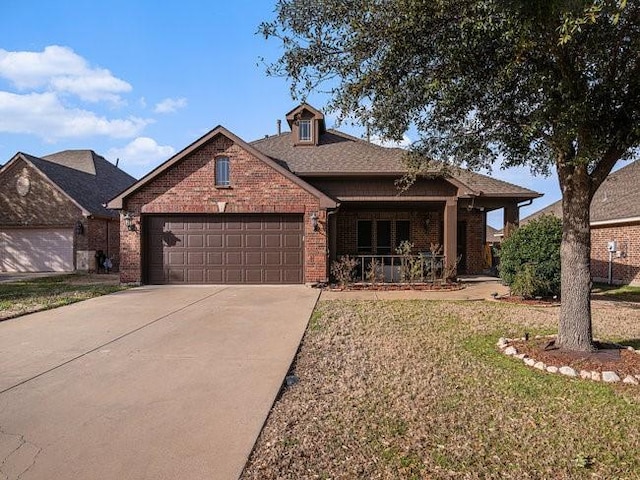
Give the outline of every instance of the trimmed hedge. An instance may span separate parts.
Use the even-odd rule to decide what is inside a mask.
[[[507,239],[501,245],[499,273],[502,280],[511,287],[513,293],[526,296],[548,296],[559,295],[561,278],[560,273],[560,247],[562,236],[562,222],[556,216],[544,215],[519,228]]]

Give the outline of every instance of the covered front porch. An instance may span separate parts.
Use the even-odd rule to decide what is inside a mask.
[[[381,276],[385,282],[396,282],[407,281],[408,268],[414,269],[411,279],[428,282],[437,279],[444,280],[447,275],[483,274],[492,266],[486,255],[486,230],[487,212],[496,208],[504,208],[507,230],[517,223],[517,202],[501,202],[501,205],[484,206],[470,200],[451,197],[427,201],[343,202],[337,210],[329,212],[327,217],[329,265],[345,255],[357,259],[356,281],[367,282],[372,264],[381,266]],[[410,251],[400,249],[404,242],[410,242]]]

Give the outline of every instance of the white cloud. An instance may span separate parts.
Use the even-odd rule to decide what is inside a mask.
[[[400,141],[383,140],[377,135],[371,135],[370,142],[384,147],[391,148],[401,148],[406,149],[410,147],[412,143],[411,139],[405,134],[402,140]]]
[[[122,165],[145,165],[156,164],[169,158],[175,153],[175,149],[170,146],[165,146],[159,145],[154,139],[147,137],[137,137],[124,147],[120,148],[112,148],[107,153],[107,157],[114,161],[119,158]]]
[[[126,119],[108,119],[93,112],[77,108],[69,108],[62,104],[56,94],[52,92],[40,93],[32,93],[23,95],[0,91],[0,132],[33,134],[50,141],[60,138],[81,137],[97,135],[119,138],[132,137],[139,134],[151,120],[130,117]]]
[[[170,98],[167,98],[156,104],[154,111],[156,113],[171,113],[183,108],[187,105],[187,98],[178,98],[174,99]]]
[[[46,47],[42,52],[18,51],[13,52],[0,49],[0,76],[12,82],[15,87],[21,90],[44,88],[56,92],[73,94],[85,101],[95,102],[104,100],[116,103],[121,102],[120,94],[132,91],[131,84],[116,77],[107,69],[91,67],[86,60],[67,47],[54,45]]]

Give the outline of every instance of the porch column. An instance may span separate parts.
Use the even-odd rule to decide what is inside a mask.
[[[516,202],[512,202],[504,206],[503,227],[504,239],[508,238],[518,227],[519,223],[519,210]]]
[[[446,201],[444,212],[444,253],[446,262],[448,266],[452,266],[454,264],[457,257],[457,198],[451,198]]]
[[[329,269],[331,264],[331,263],[337,259],[337,210],[332,211],[327,211],[328,235],[328,250],[327,254],[329,259]]]

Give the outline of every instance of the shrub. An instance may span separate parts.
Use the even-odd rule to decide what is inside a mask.
[[[562,235],[562,225],[560,220],[553,216],[545,215],[519,228],[507,239],[501,244],[499,272],[502,280],[513,289],[525,289],[528,296],[539,296],[558,295],[560,291],[560,246]]]
[[[548,284],[542,279],[537,276],[535,270],[535,266],[531,264],[525,264],[522,269],[515,274],[513,282],[511,285],[511,290],[513,294],[521,296],[525,298],[531,298],[543,292],[548,290]]]
[[[397,254],[402,256],[402,259],[400,269],[400,273],[401,281],[412,283],[423,279],[423,261],[419,256],[412,254],[414,246],[411,242],[404,240],[396,250]]]
[[[340,259],[333,262],[331,266],[331,272],[338,284],[344,287],[353,282],[355,275],[356,269],[359,263],[358,260],[347,255],[342,255]]]
[[[384,280],[383,268],[381,262],[373,258],[368,265],[365,273],[365,277],[367,281],[374,285]]]

